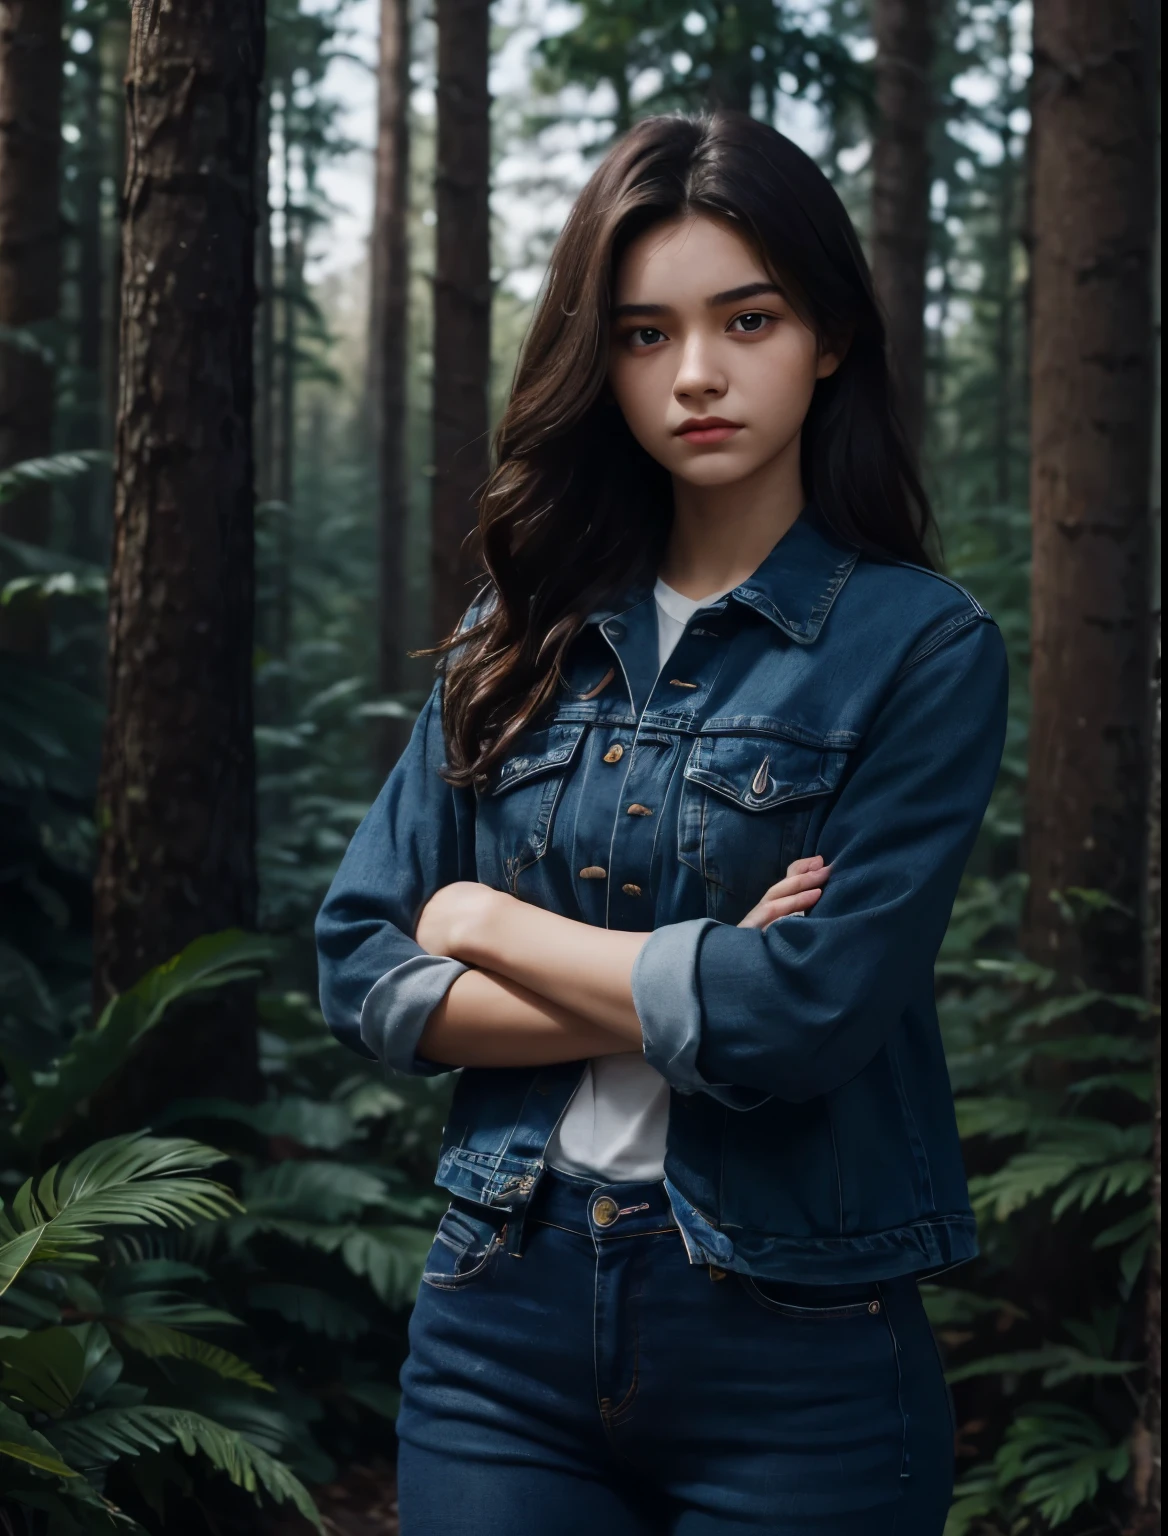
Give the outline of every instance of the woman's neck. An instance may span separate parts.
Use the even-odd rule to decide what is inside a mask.
[[[685,597],[700,598],[714,592],[730,590],[751,575],[795,522],[805,502],[799,469],[799,445],[761,468],[754,475],[729,484],[706,487],[673,478],[674,513],[673,522],[659,573],[662,580]]]

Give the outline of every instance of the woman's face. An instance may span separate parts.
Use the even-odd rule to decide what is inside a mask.
[[[835,371],[839,361],[821,350],[816,337],[782,295],[750,246],[729,224],[699,214],[656,226],[631,243],[616,273],[609,365],[610,384],[631,432],[644,449],[677,478],[703,488],[732,484],[761,470],[797,442],[818,379]]]

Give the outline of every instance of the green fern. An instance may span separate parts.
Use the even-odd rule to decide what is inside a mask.
[[[244,1360],[227,1350],[185,1332],[157,1322],[135,1321],[122,1321],[116,1325],[116,1334],[128,1347],[150,1358],[177,1358],[192,1361],[226,1380],[232,1380],[257,1389],[270,1392],[275,1390],[269,1382]]]
[[[273,953],[272,941],[234,929],[198,938],[170,960],[153,969],[126,992],[110,1000],[93,1029],[78,1031],[68,1051],[56,1062],[50,1074],[38,1076],[35,1085],[26,1075],[17,1081],[25,1105],[15,1123],[15,1133],[26,1145],[37,1146],[126,1062],[139,1040],[159,1023],[169,1005],[182,998],[259,976]]]
[[[1054,1528],[1066,1522],[1077,1509],[1095,1498],[1102,1481],[1120,1482],[1130,1470],[1130,1453],[1126,1442],[1112,1443],[1096,1419],[1061,1403],[1037,1403],[1018,1410],[994,1463],[1000,1483],[1012,1491],[1021,1509],[1038,1514]]]
[[[101,1228],[109,1226],[188,1224],[201,1220],[213,1220],[241,1207],[230,1190],[196,1174],[224,1159],[219,1151],[185,1139],[158,1139],[139,1134],[98,1142],[62,1166],[54,1165],[38,1180],[28,1179],[12,1199],[10,1216],[0,1202],[0,1295],[30,1263],[66,1260],[75,1263],[95,1260],[86,1250],[99,1240]]]
[[[25,491],[42,486],[70,483],[99,467],[108,467],[112,462],[111,454],[101,450],[81,450],[19,461],[0,472],[0,504],[10,501]]]
[[[247,1305],[260,1311],[270,1311],[310,1332],[319,1333],[332,1340],[351,1341],[369,1332],[370,1322],[350,1304],[325,1291],[309,1286],[274,1281],[252,1284],[247,1291]]]
[[[262,1491],[279,1503],[289,1502],[323,1536],[324,1526],[311,1497],[297,1478],[282,1464],[239,1433],[190,1410],[141,1403],[137,1406],[100,1409],[79,1420],[61,1422],[53,1427],[51,1439],[70,1464],[88,1470],[99,1469],[123,1457],[134,1457],[176,1443],[188,1457],[199,1451],[238,1487],[254,1495],[258,1504]]]

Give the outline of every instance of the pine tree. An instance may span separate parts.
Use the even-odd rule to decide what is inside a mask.
[[[437,0],[438,52],[436,205],[437,218],[434,299],[433,447],[434,463],[431,516],[432,626],[435,639],[451,631],[471,599],[472,567],[465,540],[476,524],[476,498],[488,474],[488,404],[491,296],[489,224],[490,106],[488,89],[489,6],[481,0]]]
[[[923,433],[925,401],[925,281],[929,242],[929,128],[933,110],[931,67],[934,48],[932,0],[873,0],[872,23],[876,45],[876,124],[872,156],[871,256],[873,279],[887,319],[890,352],[898,388],[898,409],[909,441],[917,448]]]
[[[399,693],[404,685],[406,598],[406,535],[408,503],[405,452],[409,270],[408,226],[410,150],[409,141],[410,51],[411,32],[409,0],[380,0],[380,24],[375,199],[371,252],[370,396],[372,437],[377,467],[378,580],[378,689],[383,696]],[[388,771],[402,742],[398,721],[385,720],[379,743],[382,769]]]
[[[1074,0],[1038,0],[1034,13],[1031,368],[1033,581],[1032,588],[1032,708],[1025,838],[1030,886],[1023,938],[1032,958],[1095,983],[1134,993],[1141,977],[1135,912],[1139,909],[1147,776],[1145,684],[1147,648],[1148,498],[1152,383],[1150,286],[1155,210],[1155,51],[1139,1],[1088,7]],[[1100,891],[1110,905],[1076,926],[1067,922],[1051,892]]]
[[[52,447],[55,379],[54,358],[45,329],[58,315],[61,262],[61,221],[59,203],[62,79],[62,0],[6,0],[0,7],[0,468],[48,454]],[[0,507],[0,533],[38,546],[48,543],[52,508],[48,487],[29,491]],[[11,649],[32,652],[42,651],[47,633],[35,614],[20,618],[4,614],[0,640]]]
[[[132,7],[127,109],[128,170],[124,231],[121,411],[117,428],[114,556],[111,577],[109,699],[98,801],[100,855],[95,887],[95,999],[99,1004],[202,933],[254,923],[256,897],[251,675],[253,586],[252,388],[256,119],[264,50],[264,0],[179,0],[163,9],[141,0]],[[103,1132],[137,1127],[172,1097],[202,1092],[254,1093],[257,1080],[255,1024],[250,998],[245,993],[191,1010],[177,1025],[150,1036],[135,1070],[118,1077],[114,1094],[95,1107],[92,1119]]]

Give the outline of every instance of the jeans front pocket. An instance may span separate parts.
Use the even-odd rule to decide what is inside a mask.
[[[817,1286],[760,1279],[739,1273],[738,1278],[747,1295],[762,1309],[799,1321],[812,1322],[831,1322],[863,1317],[878,1318],[883,1310],[877,1285]]]
[[[452,1205],[441,1217],[422,1277],[423,1283],[437,1289],[448,1290],[461,1288],[483,1277],[501,1249],[506,1235],[506,1223],[501,1224],[486,1217],[478,1217]]]

